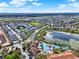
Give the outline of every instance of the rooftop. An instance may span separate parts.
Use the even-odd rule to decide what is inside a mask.
[[[5,43],[6,41],[6,40],[2,31],[1,29],[0,32],[0,43]]]
[[[79,59],[79,58],[74,55],[71,51],[66,51],[66,52],[59,54],[49,54],[47,57],[47,59]]]
[[[2,30],[0,26],[0,44],[4,45],[2,46],[9,45],[9,41],[3,30]]]

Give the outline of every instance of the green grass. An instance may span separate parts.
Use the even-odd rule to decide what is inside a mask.
[[[25,26],[18,26],[17,29],[25,29]]]
[[[40,26],[42,24],[38,22],[33,21],[29,23],[31,26]]]
[[[51,30],[56,31],[65,32],[73,34],[79,34],[79,30],[77,30],[65,29],[54,28]]]

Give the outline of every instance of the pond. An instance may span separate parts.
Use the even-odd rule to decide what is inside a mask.
[[[48,40],[59,39],[69,41],[70,39],[79,40],[79,35],[78,34],[74,34],[63,32],[49,32],[46,34],[47,35],[43,37]]]

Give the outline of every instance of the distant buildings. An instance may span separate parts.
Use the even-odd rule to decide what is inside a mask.
[[[64,22],[66,23],[62,22],[55,22],[51,24],[54,29],[55,28],[58,28],[63,29],[61,28],[65,29],[78,30],[79,30],[79,22],[69,23],[71,22]],[[52,24],[53,24],[54,25],[52,25]]]

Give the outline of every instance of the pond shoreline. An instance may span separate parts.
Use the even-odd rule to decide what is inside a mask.
[[[55,32],[48,31],[50,32],[47,32],[46,36],[43,37],[48,40],[48,39],[53,40],[51,39],[55,39],[68,40],[73,39],[78,40],[79,36],[78,34],[73,34],[66,32],[68,33],[64,32],[54,31]]]

